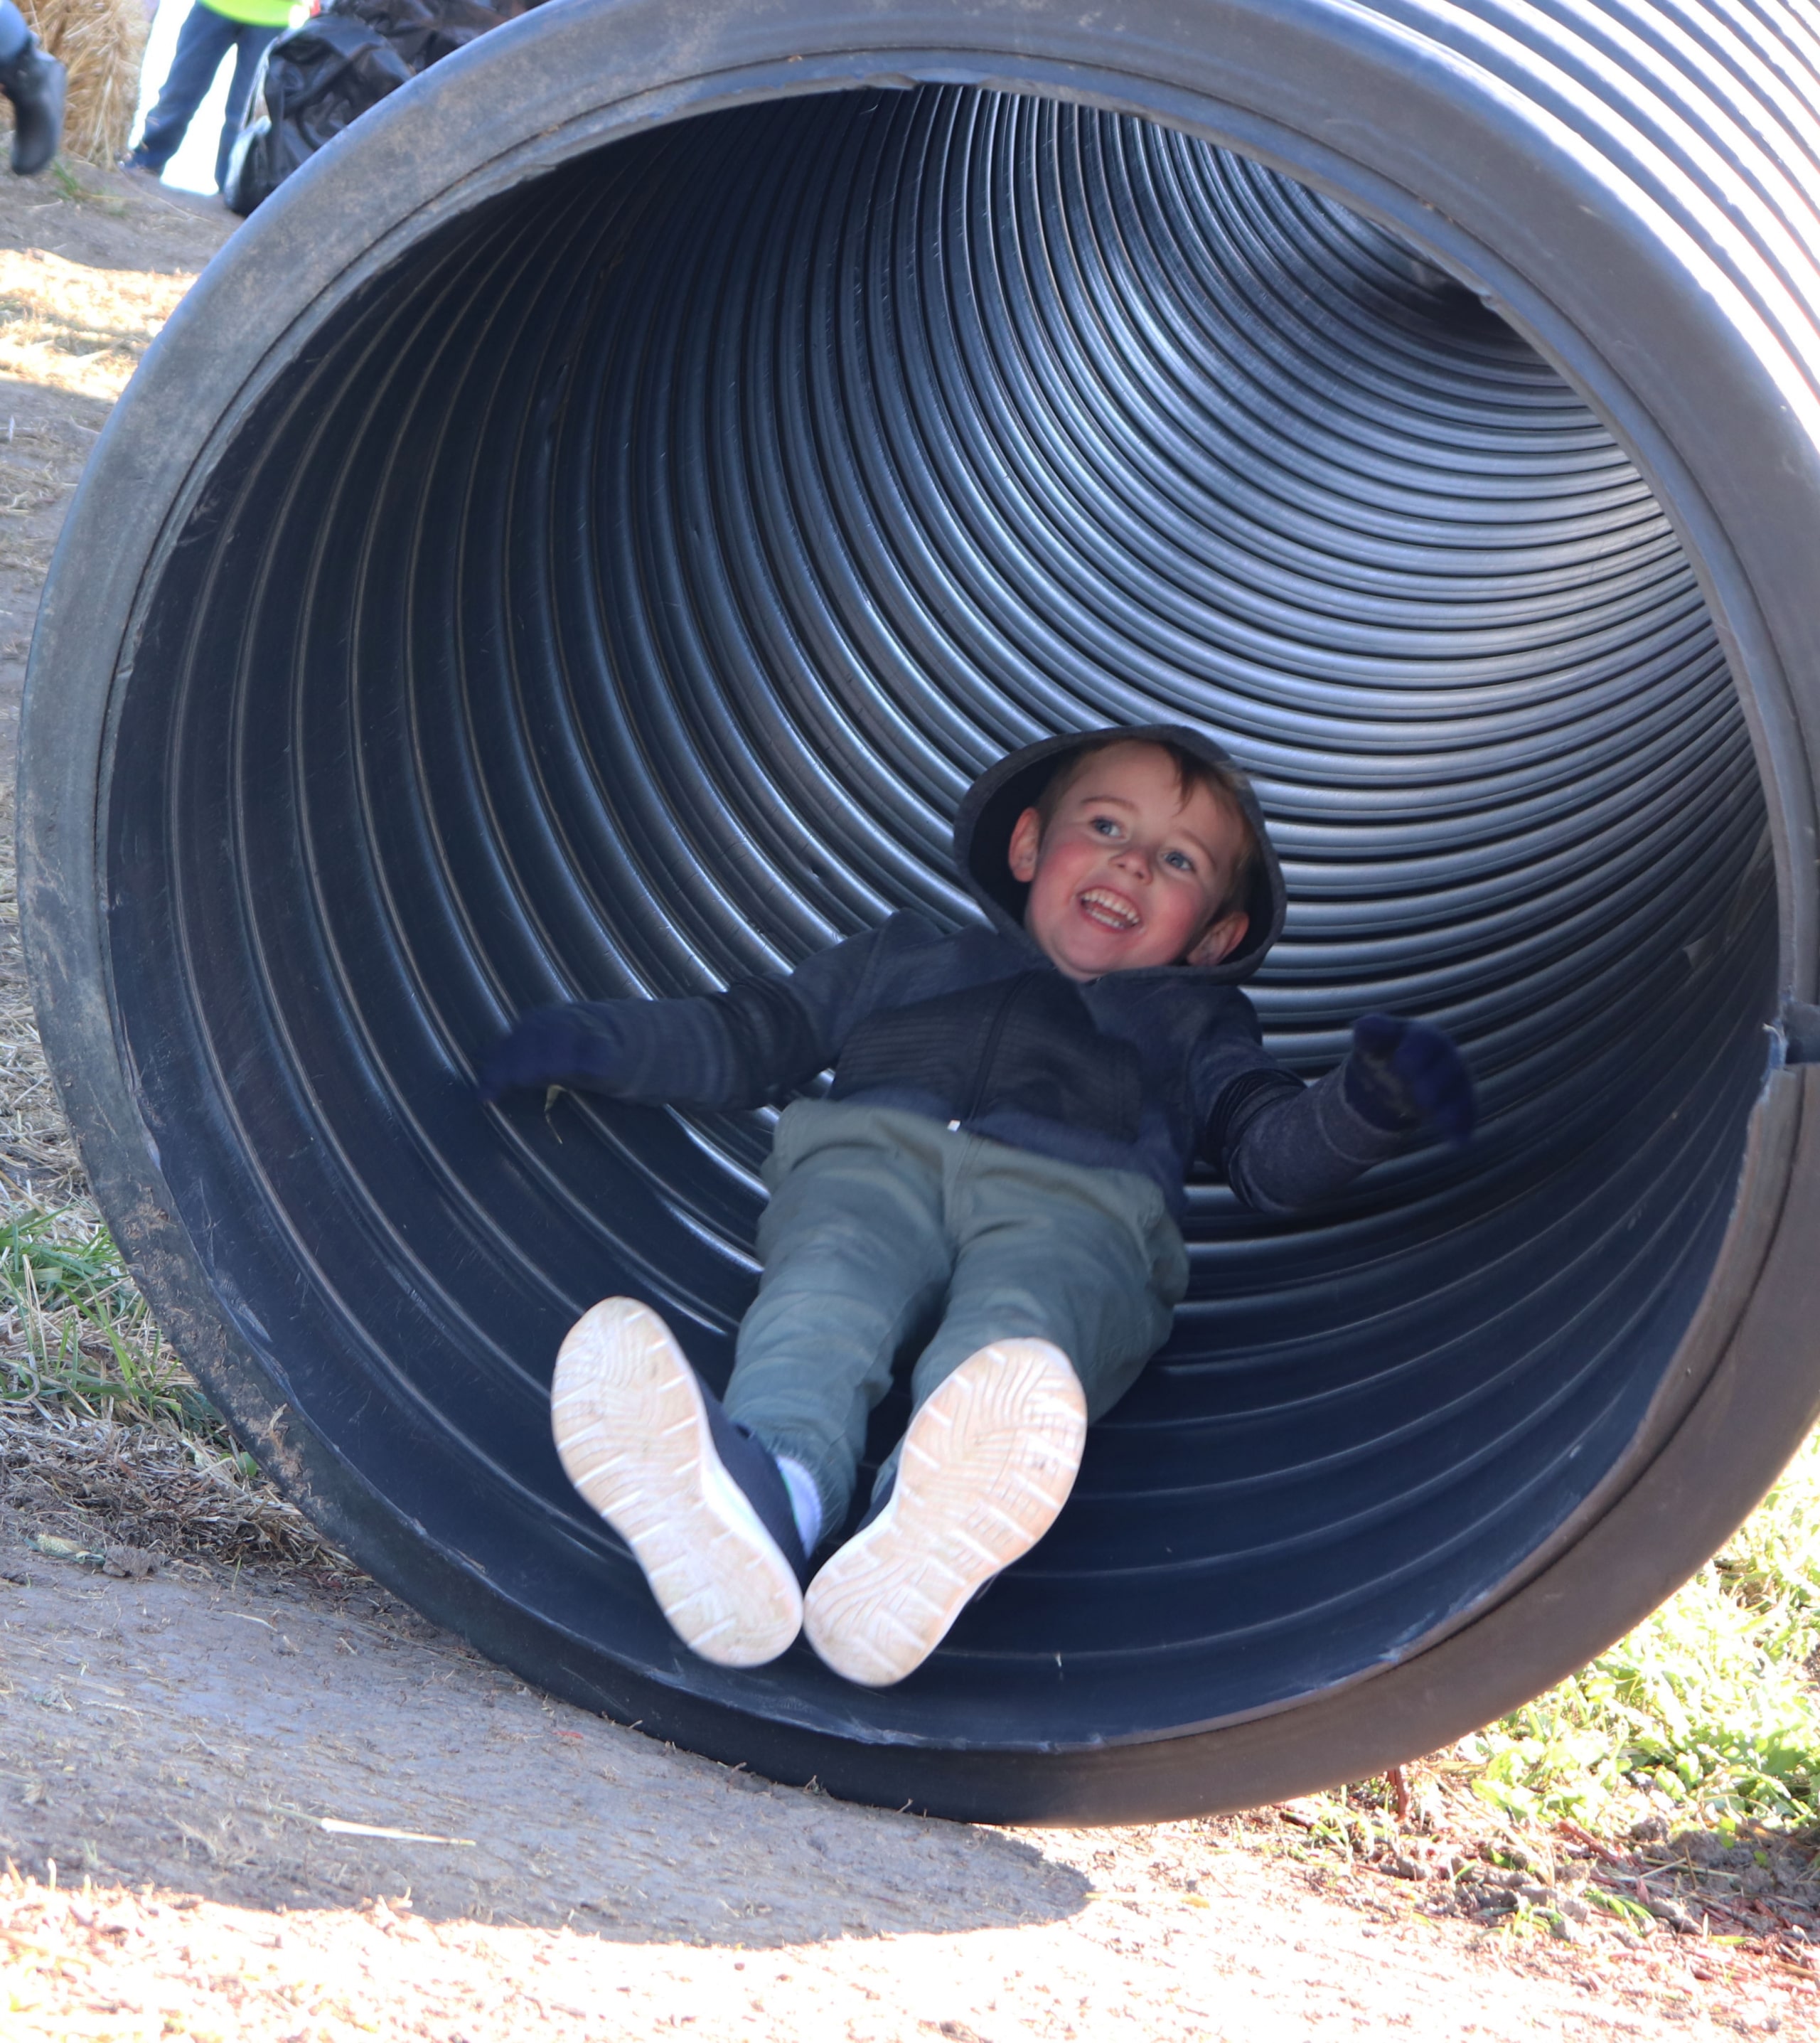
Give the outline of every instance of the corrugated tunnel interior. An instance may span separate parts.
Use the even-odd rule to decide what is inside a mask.
[[[105,822],[111,972],[124,1051],[176,1212],[245,1338],[280,1360],[285,1395],[412,1544],[517,1613],[492,1641],[527,1672],[762,1765],[809,1770],[764,1727],[849,1746],[1052,1753],[1160,1737],[1278,1709],[1393,1661],[1506,1591],[1621,1459],[1702,1297],[1730,1212],[1775,1002],[1775,880],[1752,743],[1692,569],[1650,490],[1584,398],[1469,289],[1386,231],[1303,185],[1161,125],[1029,96],[939,86],[803,97],[715,112],[612,144],[489,201],[382,266],[230,432],[151,584],[113,756],[160,764],[113,783]],[[1289,870],[1289,930],[1255,991],[1273,1047],[1312,1075],[1339,1058],[1354,1014],[1386,1008],[1443,1023],[1468,1050],[1487,1111],[1469,1155],[1420,1147],[1312,1221],[1260,1221],[1212,1182],[1192,1195],[1193,1288],[1166,1352],[1102,1427],[1059,1527],[900,1688],[855,1690],[798,1648],[752,1674],[695,1662],[673,1642],[623,1548],[567,1489],[549,1440],[546,1386],[559,1337],[589,1302],[627,1290],[661,1306],[717,1383],[749,1294],[765,1116],[701,1117],[565,1097],[479,1107],[469,1074],[512,1014],[546,999],[699,991],[791,962],[902,907],[963,918],[947,831],[961,788],[992,757],[1051,730],[1169,718],[1210,728],[1254,773]]]

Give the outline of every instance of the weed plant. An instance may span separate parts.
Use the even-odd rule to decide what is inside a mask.
[[[212,1435],[220,1432],[220,1420],[163,1340],[98,1213],[86,1199],[55,1209],[15,1206],[0,1223],[0,1401],[12,1407],[48,1400],[97,1415],[107,1412],[143,1421],[169,1420]]]
[[[1476,1795],[1518,1825],[1554,1826],[1564,1819],[1599,1834],[1657,1818],[1670,1825],[1735,1834],[1741,1824],[1801,1827],[1820,1819],[1820,1435],[1810,1439],[1730,1546],[1630,1635],[1553,1691],[1462,1744]]]
[[[79,1194],[56,1208],[20,1202],[0,1209],[0,1476],[10,1503],[40,1527],[49,1524],[79,1535],[74,1542],[54,1533],[55,1550],[111,1565],[124,1553],[148,1566],[161,1554],[235,1563],[250,1558],[321,1567],[343,1578],[358,1573],[266,1480],[160,1333],[91,1201]]]
[[[1634,1631],[1567,1681],[1509,1715],[1400,1773],[1285,1806],[1289,1819],[1316,1846],[1349,1859],[1395,1857],[1407,1826],[1477,1844],[1494,1863],[1550,1861],[1561,1836],[1651,1843],[1693,1834],[1767,1864],[1766,1848],[1780,1840],[1804,1856],[1820,1841],[1820,1433],[1814,1434],[1728,1547]],[[1594,1899],[1620,1914],[1630,1904],[1602,1894]]]

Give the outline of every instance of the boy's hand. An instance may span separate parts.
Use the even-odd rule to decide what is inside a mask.
[[[554,1005],[528,1011],[482,1059],[476,1087],[483,1101],[495,1102],[508,1091],[577,1082],[598,1081],[609,1077],[615,1059],[613,1040],[584,1007]]]
[[[1420,1022],[1372,1013],[1358,1018],[1354,1028],[1354,1049],[1347,1061],[1345,1088],[1347,1100],[1366,1119],[1388,1129],[1408,1125],[1420,1118],[1432,1121],[1452,1143],[1463,1145],[1470,1136],[1477,1119],[1477,1097],[1469,1073],[1455,1045],[1443,1031]]]

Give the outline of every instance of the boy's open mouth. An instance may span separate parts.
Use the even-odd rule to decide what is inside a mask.
[[[1077,903],[1087,918],[1102,927],[1121,933],[1140,927],[1143,918],[1136,908],[1123,897],[1102,888],[1094,887],[1084,890],[1077,896]]]

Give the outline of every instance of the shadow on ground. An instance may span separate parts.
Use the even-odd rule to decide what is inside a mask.
[[[241,1906],[293,1911],[408,1895],[418,1918],[572,1926],[615,1940],[768,1947],[861,1934],[958,1930],[1056,1921],[1084,1906],[1087,1880],[1020,1838],[854,1807],[713,1765],[535,1693],[366,1585],[329,1596],[294,1575],[223,1573],[182,1564],[140,1581],[90,1573],[29,1546],[17,1520],[0,1528],[0,1678],[10,1738],[0,1773],[0,1853],[40,1877],[54,1858],[59,1880],[156,1884]]]

